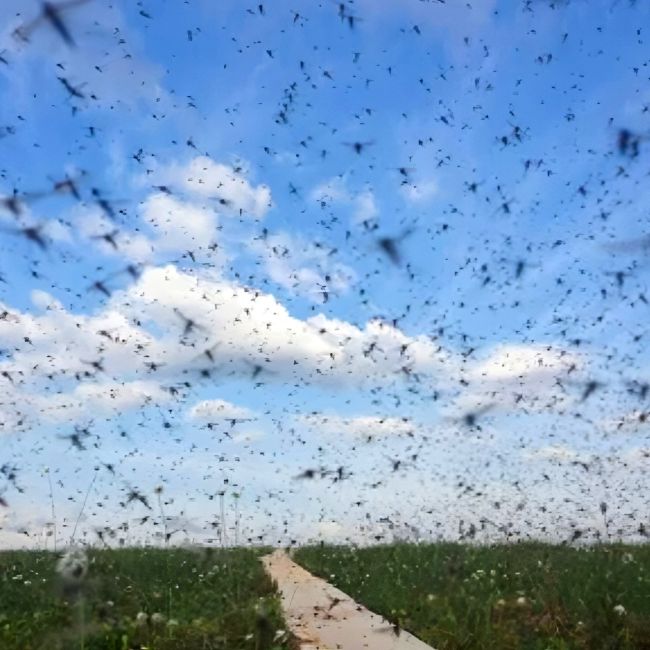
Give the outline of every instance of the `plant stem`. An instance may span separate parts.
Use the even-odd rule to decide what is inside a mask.
[[[87,501],[88,497],[93,486],[97,476],[97,472],[96,471],[87,491],[80,511],[78,516],[70,539],[71,545],[75,536],[78,525],[85,508]]]

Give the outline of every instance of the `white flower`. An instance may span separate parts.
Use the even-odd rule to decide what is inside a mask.
[[[70,550],[63,555],[59,560],[56,567],[56,570],[66,584],[76,586],[80,585],[84,579],[88,571],[88,559],[83,550]]]
[[[528,602],[526,598],[523,596],[521,596],[516,599],[516,604],[521,607],[522,607],[526,606]]]
[[[151,619],[152,624],[157,625],[161,625],[165,623],[166,619],[164,615],[158,612],[152,614]]]
[[[626,610],[624,606],[620,604],[616,604],[618,605],[614,606],[613,610],[617,615],[622,616],[626,614]]]
[[[135,621],[137,626],[141,627],[147,624],[148,618],[147,614],[146,613],[141,611],[136,616]]]

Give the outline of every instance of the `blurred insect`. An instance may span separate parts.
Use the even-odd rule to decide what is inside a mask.
[[[46,2],[41,3],[41,14],[27,24],[17,28],[14,32],[15,36],[24,41],[28,41],[32,33],[40,26],[44,23],[48,23],[59,35],[68,46],[75,47],[75,42],[67,25],[63,19],[62,15],[65,11],[87,3],[91,0],[67,0],[58,3]]]

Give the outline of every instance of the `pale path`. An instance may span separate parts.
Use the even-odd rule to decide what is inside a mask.
[[[278,583],[286,619],[291,632],[301,641],[301,650],[425,650],[433,649],[404,630],[396,636],[389,623],[382,617],[359,605],[346,594],[325,581],[316,577],[295,563],[282,551],[276,551],[262,559],[268,574]]]

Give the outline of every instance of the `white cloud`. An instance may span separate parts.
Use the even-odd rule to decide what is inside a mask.
[[[188,413],[188,417],[192,420],[197,420],[206,422],[211,421],[239,419],[247,419],[255,417],[255,414],[247,408],[238,406],[222,399],[215,399],[211,400],[204,400],[193,405]]]
[[[343,177],[337,176],[321,183],[312,189],[309,195],[312,201],[321,202],[328,202],[349,201],[350,195]]]
[[[28,411],[44,420],[78,416],[80,403],[113,411],[137,407],[149,401],[160,402],[167,394],[158,385],[190,380],[199,382],[203,371],[255,376],[258,382],[295,382],[362,386],[368,382],[394,383],[408,378],[405,369],[414,375],[445,375],[455,367],[450,354],[432,344],[427,337],[410,337],[386,323],[371,320],[363,328],[319,314],[305,320],[294,317],[271,295],[230,282],[206,272],[182,272],[173,265],[145,269],[140,278],[125,290],[118,291],[94,314],[82,315],[69,312],[45,293],[34,294],[34,301],[45,310],[40,314],[22,313],[0,305],[12,313],[0,322],[0,346],[14,350],[12,356],[0,361],[0,370],[6,373],[7,392],[0,396],[0,410],[18,415]]]
[[[444,406],[447,413],[459,415],[479,405],[491,404],[501,410],[551,411],[574,401],[579,391],[568,392],[557,381],[574,363],[579,371],[585,360],[549,345],[501,345],[480,354],[476,360],[465,360],[459,353],[443,349],[425,336],[409,336],[383,321],[371,320],[362,327],[320,314],[304,319],[294,317],[274,296],[222,279],[215,273],[195,270],[184,272],[170,265],[146,268],[140,278],[127,289],[115,292],[103,308],[88,316],[70,313],[44,292],[34,293],[33,300],[44,312],[37,315],[15,312],[0,322],[0,345],[14,353],[0,362],[0,370],[6,372],[7,393],[0,398],[0,408],[9,424],[21,419],[15,405],[31,406],[43,419],[71,417],[80,411],[80,401],[92,406],[102,399],[106,410],[132,409],[148,402],[160,403],[168,394],[155,385],[199,381],[214,371],[223,376],[249,376],[262,383],[276,382],[363,387],[380,383],[385,387],[413,381],[427,392],[435,387],[456,396]],[[329,424],[322,418],[311,423],[348,433],[404,433],[412,424],[396,419],[330,417]],[[458,376],[463,376],[468,385],[458,394]]]
[[[360,436],[366,438],[371,436],[376,437],[406,435],[421,431],[420,427],[407,418],[368,416],[342,417],[336,414],[312,413],[296,417],[298,423],[316,431],[330,435],[347,435]]]
[[[138,208],[141,223],[137,233],[118,228],[96,208],[79,210],[74,220],[82,237],[89,239],[106,255],[117,256],[139,263],[151,263],[161,256],[191,251],[195,258],[222,267],[227,258],[223,247],[218,245],[219,220],[215,210],[204,204],[181,199],[161,192],[148,195]]]
[[[374,219],[378,216],[379,212],[374,192],[369,188],[367,188],[358,193],[352,192],[347,186],[346,178],[342,176],[337,176],[321,183],[312,189],[309,195],[310,199],[318,203],[323,207],[330,203],[342,203],[352,207],[352,223],[358,223]]]
[[[359,9],[366,20],[385,20],[393,23],[397,18],[408,29],[412,29],[409,25],[417,24],[422,32],[421,38],[431,38],[433,34],[447,44],[456,55],[460,55],[466,48],[463,43],[463,37],[475,37],[492,25],[492,19],[496,0],[482,0],[478,2],[424,2],[420,0],[387,0],[383,2],[375,2],[371,0],[359,0]]]
[[[379,208],[378,208],[374,193],[368,189],[357,195],[354,199],[354,206],[353,221],[356,223],[360,223],[364,221],[370,221],[376,218],[379,213]]]
[[[529,459],[535,460],[562,461],[569,461],[579,457],[576,451],[565,446],[564,445],[556,444],[525,452],[524,456]]]
[[[70,393],[66,393],[53,396],[33,398],[33,406],[41,412],[43,421],[58,422],[64,422],[86,417],[91,418],[97,416],[114,416],[122,414],[126,411],[141,409],[152,403],[159,405],[171,400],[170,395],[157,383],[153,381],[133,381],[129,382],[108,381],[104,382],[80,384]]]
[[[231,167],[214,161],[206,156],[198,156],[185,165],[176,163],[156,169],[154,176],[157,183],[181,190],[189,195],[204,199],[221,214],[239,214],[262,219],[272,205],[271,192],[268,186],[262,184],[255,186],[248,181],[241,169],[237,171]]]
[[[556,377],[559,373],[566,372],[572,364],[579,364],[579,359],[574,355],[560,348],[538,344],[534,345],[501,344],[491,350],[473,366],[469,374],[472,379],[480,379],[490,381],[502,381],[515,380],[534,376],[537,382],[542,377]]]
[[[468,387],[449,407],[450,412],[462,413],[490,405],[502,411],[513,410],[548,412],[559,409],[575,400],[575,395],[570,394],[562,382],[571,368],[578,375],[585,367],[586,359],[556,346],[537,344],[500,344],[483,352],[476,352],[478,358],[464,363],[463,375]]]
[[[252,443],[265,437],[266,434],[262,430],[258,429],[247,429],[238,431],[232,435],[232,439],[234,443],[245,445]]]
[[[141,208],[142,219],[148,224],[155,234],[155,248],[160,251],[174,251],[207,247],[213,239],[216,231],[216,215],[204,206],[199,206],[188,203],[162,193],[158,193],[148,197]]]
[[[432,199],[438,192],[438,184],[435,179],[430,179],[414,183],[403,184],[400,188],[400,191],[406,200],[411,203],[424,203]]]
[[[356,278],[355,272],[348,266],[337,261],[333,250],[300,237],[286,232],[278,232],[263,239],[257,238],[249,241],[249,249],[263,259],[269,278],[295,295],[302,295],[317,303],[327,302],[331,294],[345,293]]]

